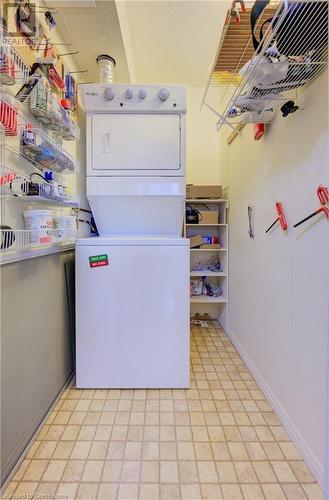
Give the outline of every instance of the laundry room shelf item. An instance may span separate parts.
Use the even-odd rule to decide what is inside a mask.
[[[29,72],[29,68],[28,64],[24,61],[20,54],[18,53],[13,45],[9,44],[7,45],[3,44],[0,48],[0,85],[11,86],[17,84],[21,84],[25,82],[28,78]]]
[[[57,137],[57,141],[52,138],[43,130],[38,125],[35,119],[24,112],[19,101],[6,93],[1,93],[0,98],[0,120],[6,139],[6,147],[19,154],[40,168],[62,173],[63,171],[72,172],[78,170],[78,163],[70,154],[66,152],[62,146],[62,138]]]
[[[6,142],[6,149],[24,158],[35,166],[44,171],[44,169],[59,173],[75,173],[78,169],[78,162],[57,143],[44,132],[40,129],[22,126],[17,129],[17,135],[11,135]]]
[[[22,156],[34,164],[38,165],[43,168],[59,172],[67,171],[74,172],[76,168],[76,160],[44,132],[40,129],[29,127],[20,127],[20,138],[19,151]]]
[[[59,101],[59,96],[52,91],[43,78],[31,77],[30,81],[33,83],[37,81],[32,90],[28,88],[17,96],[17,100],[21,102],[25,110],[29,112],[45,129],[55,132],[63,140],[75,140],[79,138],[79,129],[67,111],[62,106]]]
[[[254,34],[260,40],[260,29],[262,25],[264,35],[255,52],[251,33],[250,18],[251,8],[254,2],[248,2],[247,12],[241,15],[241,24],[237,25],[234,17],[228,14],[215,59],[202,101],[202,106],[211,110],[217,117],[217,131],[225,124],[233,128],[242,121],[248,123],[269,123],[273,118],[275,110],[290,100],[295,101],[299,92],[305,89],[328,67],[328,45],[327,34],[328,28],[327,1],[309,0],[282,0],[280,1],[270,1],[257,20]],[[263,25],[267,19],[271,21]]]
[[[212,316],[217,318],[222,325],[224,329],[227,328],[228,312],[228,254],[229,240],[228,236],[229,228],[227,221],[228,199],[216,199],[186,199],[186,207],[202,211],[208,210],[216,212],[217,224],[185,224],[184,229],[184,234],[186,237],[201,236],[207,245],[208,238],[214,238],[217,242],[217,248],[202,247],[190,249],[190,276],[192,285],[191,289],[194,293],[193,283],[208,283],[220,290],[222,294],[216,297],[207,295],[207,287],[202,285],[203,295],[191,295],[190,299],[191,307],[191,315],[198,313],[202,314],[206,312]]]
[[[75,208],[79,206],[80,198],[66,189],[64,186],[44,181],[38,177],[38,181],[25,173],[13,168],[1,166],[0,169],[0,192],[1,196],[11,196],[17,201],[21,200],[29,203],[33,202],[42,203],[47,203],[53,205],[69,206]]]

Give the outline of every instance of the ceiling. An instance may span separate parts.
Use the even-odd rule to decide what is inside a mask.
[[[98,81],[98,72],[96,58],[99,54],[107,53],[113,56],[118,62],[115,75],[118,82],[129,81],[129,74],[125,52],[116,7],[114,1],[109,1],[77,0],[73,1],[63,0],[48,0],[46,3],[48,7],[52,7],[56,9],[54,15],[57,25],[56,29],[52,33],[51,39],[55,39],[56,34],[60,36],[61,40],[71,44],[69,47],[59,47],[61,52],[69,52],[79,50],[79,54],[74,57],[77,69],[81,70],[88,69],[88,72],[76,76],[77,82],[88,81]]]
[[[96,59],[99,53],[108,53],[117,60],[115,75],[116,82],[149,83],[185,83],[189,85],[202,86],[206,84],[216,53],[227,9],[232,2],[224,0],[198,0],[194,1],[186,0],[147,1],[131,0],[100,0],[54,1],[47,1],[48,6],[56,7],[57,29],[63,39],[72,42],[72,50],[80,50],[75,60],[80,69],[88,68],[88,73],[80,74],[80,81],[98,81]]]

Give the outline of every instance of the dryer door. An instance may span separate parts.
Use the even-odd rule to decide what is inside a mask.
[[[92,114],[90,123],[91,131],[91,139],[88,175],[108,176],[171,175],[183,175],[182,166],[181,116],[177,114],[124,114]]]

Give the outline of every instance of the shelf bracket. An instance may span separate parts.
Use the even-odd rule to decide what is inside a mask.
[[[218,130],[218,126],[219,122],[223,121],[224,117],[215,109],[205,101],[203,101],[203,105],[204,105],[211,111],[220,119],[217,123],[217,132]],[[225,120],[225,124],[226,124],[232,128],[232,130],[235,130],[235,127],[230,123],[226,121]]]

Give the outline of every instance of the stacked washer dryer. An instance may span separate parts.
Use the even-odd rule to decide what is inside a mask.
[[[87,195],[100,236],[77,240],[76,248],[76,385],[82,388],[184,388],[189,386],[189,241],[181,237],[183,224],[185,189],[185,134],[186,88],[182,86],[133,85],[128,88],[124,85],[87,84],[82,86],[84,105],[87,115]]]

